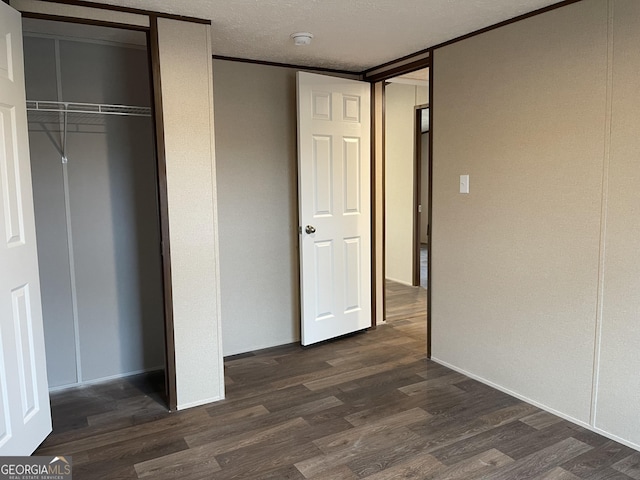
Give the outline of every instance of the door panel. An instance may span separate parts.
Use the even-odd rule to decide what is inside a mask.
[[[26,107],[22,53],[21,18],[19,13],[4,3],[0,3],[0,270],[0,339],[1,347],[0,366],[0,456],[31,454],[51,431],[51,422],[47,381],[35,231],[35,225],[27,134]]]
[[[307,345],[371,327],[370,200],[370,93],[368,83],[298,72],[299,209],[300,213],[301,240],[302,344]]]

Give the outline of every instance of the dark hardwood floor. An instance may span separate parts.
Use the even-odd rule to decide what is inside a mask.
[[[310,348],[286,346],[230,358],[226,362],[227,399],[219,403],[168,414],[155,393],[162,382],[162,376],[139,377],[52,394],[54,432],[35,454],[73,455],[74,479],[305,479],[493,479],[502,480],[525,479],[640,479],[640,453],[563,420],[425,359],[425,320],[418,307],[424,292],[397,290],[388,303],[394,313],[385,326]]]

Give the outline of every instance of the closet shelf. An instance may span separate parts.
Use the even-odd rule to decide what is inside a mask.
[[[101,104],[65,102],[49,101],[38,101],[26,100],[27,111],[76,114],[91,114],[114,115],[126,116],[151,117],[151,108],[147,107],[123,105]]]

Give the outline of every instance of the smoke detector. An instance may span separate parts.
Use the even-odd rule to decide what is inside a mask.
[[[298,32],[290,35],[290,39],[291,37],[294,41],[295,46],[307,46],[311,44],[311,41],[314,36],[311,33],[307,32]]]

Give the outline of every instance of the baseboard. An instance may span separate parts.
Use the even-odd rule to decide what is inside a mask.
[[[49,387],[49,392],[52,393],[78,387],[80,386],[93,385],[115,380],[133,376],[148,373],[164,370],[164,365],[156,367],[118,374],[101,378],[78,382],[71,384],[53,387]]]
[[[273,342],[253,344],[250,346],[243,347],[238,349],[232,349],[229,353],[223,352],[223,359],[226,360],[231,357],[245,354],[256,353],[260,353],[264,351],[269,349],[281,347],[298,344],[300,343],[300,337],[296,338],[292,338],[277,340],[273,344]]]
[[[610,439],[636,450],[640,451],[640,445],[633,443],[585,422],[570,416],[541,403],[479,376],[435,357],[432,357],[431,360],[439,364],[489,386],[537,407],[561,418]]]
[[[411,287],[415,286],[410,282],[407,282],[393,278],[389,277],[386,277],[386,280],[389,280],[399,284]]]
[[[187,409],[204,405],[216,402],[222,400],[224,400],[225,396],[217,396],[206,399],[177,405],[177,409],[178,411]]]

